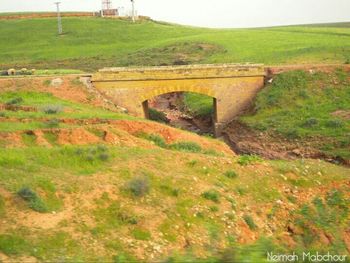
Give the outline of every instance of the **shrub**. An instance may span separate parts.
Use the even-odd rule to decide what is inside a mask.
[[[262,160],[259,156],[253,155],[241,155],[237,161],[237,163],[243,166],[244,166],[254,163],[262,161]]]
[[[29,206],[29,207],[35,211],[42,213],[44,213],[48,212],[48,209],[46,203],[39,197],[35,198],[34,200],[30,201]]]
[[[42,110],[43,110],[44,113],[49,114],[56,114],[62,112],[63,108],[61,105],[48,105],[44,106]]]
[[[256,230],[257,228],[256,224],[254,222],[253,218],[249,215],[244,215],[243,218],[244,220],[247,224],[251,230]]]
[[[142,176],[144,177],[137,177],[132,179],[127,183],[126,188],[129,191],[135,196],[137,197],[141,197],[144,196],[149,193],[150,189],[150,185],[148,177]]]
[[[229,178],[234,178],[238,177],[238,176],[236,172],[232,170],[227,170],[229,171],[226,171],[224,175]]]
[[[14,98],[6,102],[6,105],[17,105],[23,102],[23,99],[20,97],[16,97],[18,98]]]
[[[31,189],[27,187],[22,187],[17,193],[20,197],[29,203],[29,207],[35,211],[42,213],[48,212],[48,209],[44,201]]]
[[[169,119],[167,117],[165,113],[152,108],[150,108],[149,111],[149,116],[150,120],[151,120],[163,123],[169,123]]]
[[[100,153],[98,156],[98,157],[101,161],[105,161],[109,160],[110,157],[108,153]]]
[[[305,127],[309,128],[317,126],[319,123],[318,119],[314,118],[310,118],[308,119],[304,122],[303,127]]]
[[[27,187],[24,187],[20,189],[17,193],[21,198],[27,201],[31,201],[37,198],[38,197],[36,193],[31,189]]]
[[[337,119],[333,120],[330,120],[326,122],[326,126],[332,128],[340,128],[344,126],[344,122],[342,120],[338,120]]]
[[[208,200],[210,200],[216,203],[219,203],[220,195],[217,191],[213,190],[209,190],[211,191],[207,191],[202,194],[202,197]]]
[[[167,144],[163,137],[160,137],[162,136],[156,134],[152,134],[140,133],[138,136],[145,139],[150,141],[154,143],[156,145],[162,148],[167,148]]]
[[[0,112],[0,117],[6,117],[6,113],[4,112]]]
[[[170,149],[181,151],[190,152],[196,153],[201,152],[202,149],[201,146],[194,142],[178,142],[170,145]]]
[[[44,81],[43,84],[45,86],[50,86],[51,84],[51,80],[48,79]]]
[[[219,211],[219,207],[217,206],[210,206],[210,208],[209,208],[211,212],[215,212],[214,213]]]
[[[283,132],[287,138],[292,139],[297,139],[301,137],[299,131],[297,129],[293,128],[289,129],[287,129],[287,130]]]

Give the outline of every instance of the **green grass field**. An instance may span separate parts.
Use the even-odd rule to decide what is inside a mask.
[[[107,66],[150,65],[158,65],[182,63],[217,63],[250,62],[270,64],[314,63],[344,63],[350,60],[350,36],[348,23],[338,24],[282,27],[253,29],[215,29],[197,28],[149,21],[145,21],[134,24],[128,21],[93,18],[64,18],[63,23],[65,35],[61,36],[56,35],[56,19],[48,19],[0,20],[0,68],[7,69],[11,67],[19,68],[24,67],[42,69],[55,69],[64,68],[79,69],[90,71]]]

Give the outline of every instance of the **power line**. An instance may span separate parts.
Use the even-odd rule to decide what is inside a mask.
[[[55,2],[57,9],[57,13],[58,29],[58,33],[60,36],[63,32],[62,23],[60,11],[60,6],[59,6],[61,2]]]

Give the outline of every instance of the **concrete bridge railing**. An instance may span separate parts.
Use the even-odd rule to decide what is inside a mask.
[[[242,65],[236,64],[221,64],[219,65],[203,65],[181,66],[154,67],[134,68],[106,68],[93,75],[92,80],[93,85],[103,94],[111,100],[117,105],[127,109],[130,114],[141,117],[148,117],[148,100],[154,97],[164,94],[174,92],[193,92],[207,95],[213,98],[215,135],[220,136],[222,129],[231,121],[251,104],[259,90],[264,86],[265,68],[261,65],[246,64]]]

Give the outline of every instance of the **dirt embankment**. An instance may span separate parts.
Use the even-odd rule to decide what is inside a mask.
[[[56,17],[57,15],[57,13],[53,12],[48,12],[46,13],[24,13],[20,14],[14,13],[12,14],[10,13],[7,15],[0,16],[0,20],[6,20],[25,19],[43,18],[47,18]],[[90,17],[94,16],[94,13],[92,12],[65,12],[61,13],[62,18],[63,17]]]

